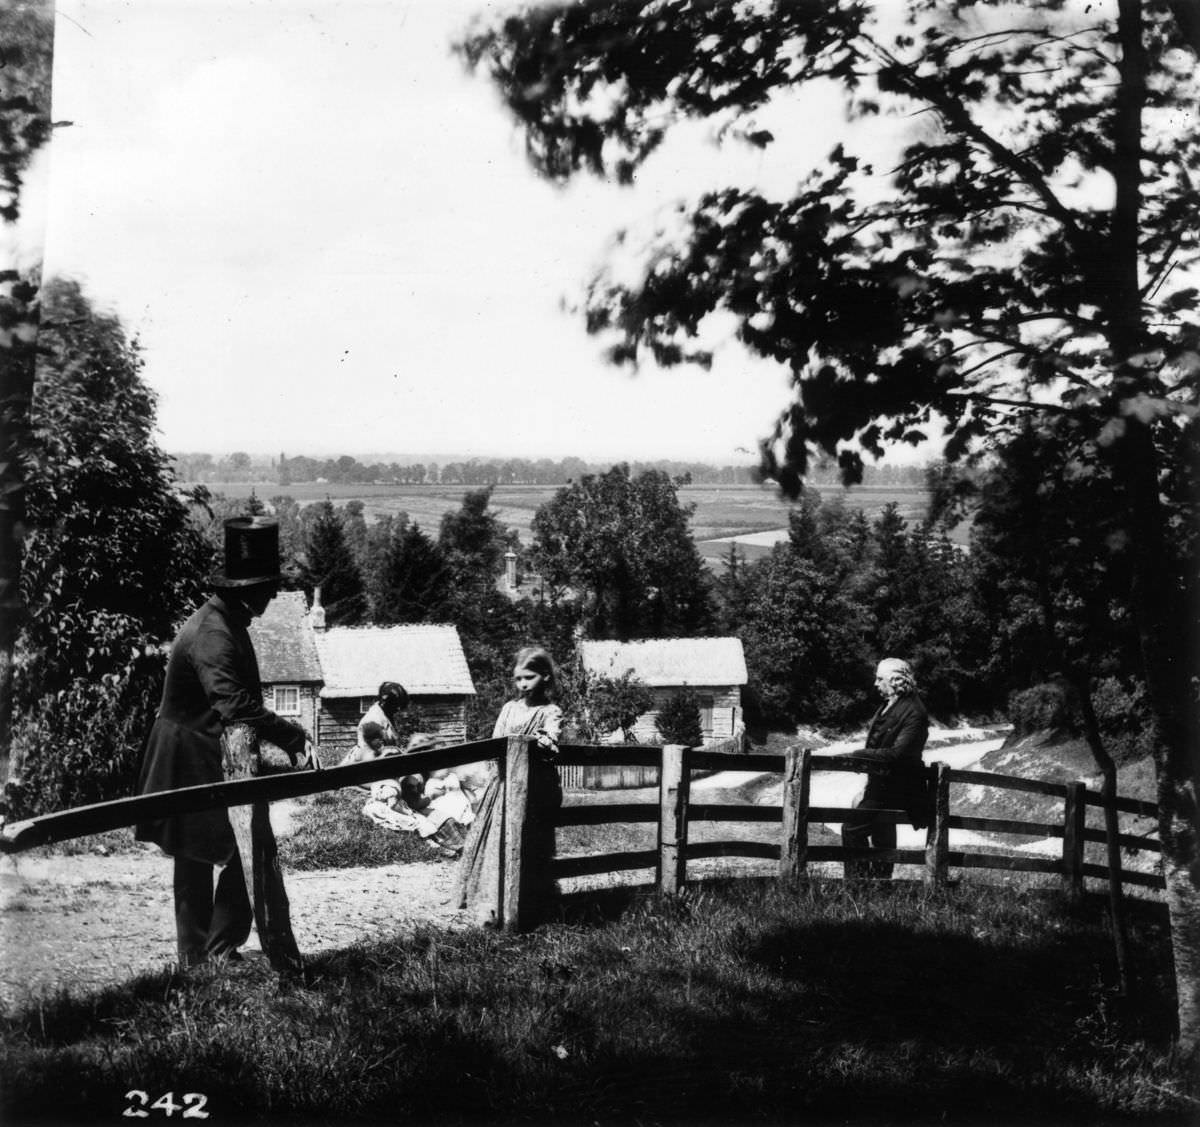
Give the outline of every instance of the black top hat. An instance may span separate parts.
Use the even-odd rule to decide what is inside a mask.
[[[242,587],[260,583],[278,581],[281,577],[279,551],[279,525],[274,518],[259,516],[244,516],[227,519],[224,523],[224,566],[211,577],[212,585],[219,587]]]

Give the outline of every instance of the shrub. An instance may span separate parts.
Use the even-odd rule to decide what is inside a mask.
[[[1099,680],[1092,689],[1092,702],[1101,735],[1109,752],[1118,764],[1135,762],[1152,754],[1156,737],[1153,719],[1145,699],[1144,685],[1135,678],[1126,683],[1117,677],[1106,677]]]
[[[650,689],[628,669],[621,677],[616,679],[582,672],[575,682],[574,730],[578,738],[587,741],[600,739],[620,729],[626,741],[636,741],[632,729],[638,717],[653,707],[654,699]]]
[[[1022,737],[1039,731],[1054,730],[1077,735],[1079,729],[1078,708],[1068,687],[1057,682],[1047,682],[1011,694],[1008,703],[1009,720],[1013,725],[1015,736]]]
[[[659,734],[665,744],[680,744],[690,747],[698,746],[702,743],[703,737],[700,713],[700,702],[697,694],[686,686],[668,699],[660,711],[656,723]]]
[[[12,731],[13,762],[18,766],[9,788],[9,797],[15,817],[25,817],[129,795],[133,789],[146,736],[153,722],[161,691],[162,655],[153,654],[137,660],[124,674],[107,673],[94,682],[80,677],[15,718]]]

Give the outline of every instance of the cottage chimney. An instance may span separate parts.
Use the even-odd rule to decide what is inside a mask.
[[[515,552],[510,549],[504,554],[506,584],[509,590],[515,590],[517,587],[517,572],[516,568],[517,560],[517,556]]]
[[[314,631],[324,631],[326,627],[326,618],[325,609],[321,604],[320,597],[321,589],[319,585],[314,588],[313,603],[309,611],[309,615],[311,626]]]

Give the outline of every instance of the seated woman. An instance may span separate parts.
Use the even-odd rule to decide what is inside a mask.
[[[377,698],[359,721],[356,732],[357,743],[337,765],[342,766],[374,758],[380,753],[377,747],[385,747],[390,755],[398,750],[399,738],[394,726],[395,719],[408,705],[408,694],[402,686],[395,682],[386,681],[380,685]],[[378,745],[371,744],[374,739],[379,741]]]

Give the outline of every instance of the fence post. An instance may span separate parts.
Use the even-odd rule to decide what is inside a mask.
[[[509,736],[507,743],[503,784],[503,844],[501,886],[501,920],[505,931],[521,931],[525,922],[522,907],[523,868],[526,861],[524,846],[524,829],[528,804],[530,755],[527,739],[520,736]]]
[[[936,767],[936,779],[933,817],[927,833],[926,848],[926,868],[924,874],[924,883],[937,886],[944,885],[948,879],[949,825],[949,766],[940,762]]]
[[[690,785],[690,774],[685,768],[685,756],[687,749],[682,745],[665,745],[662,750],[662,766],[660,775],[659,888],[663,893],[676,894],[683,890],[686,877],[687,819]]]
[[[289,902],[278,857],[277,843],[269,820],[269,803],[262,802],[249,805],[230,806],[227,811],[242,862],[242,870],[260,943],[272,966],[280,972],[301,972],[303,960],[292,930]],[[233,780],[257,776],[261,766],[261,751],[258,736],[248,725],[238,722],[226,727],[221,738],[223,765],[226,778]]]
[[[809,749],[788,748],[785,752],[785,764],[782,800],[782,834],[779,877],[784,883],[794,883],[806,875],[806,859],[808,839],[808,817],[811,771],[811,753]]]
[[[1062,853],[1062,878],[1064,891],[1072,898],[1080,897],[1084,892],[1083,875],[1086,817],[1086,788],[1083,782],[1068,783],[1064,807],[1064,831]]]

